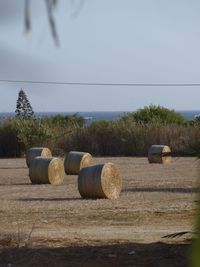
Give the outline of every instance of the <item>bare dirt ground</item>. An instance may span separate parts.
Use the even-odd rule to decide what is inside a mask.
[[[24,159],[0,159],[0,267],[51,266],[128,266],[149,267],[188,266],[190,243],[185,239],[192,238],[190,234],[174,238],[164,238],[162,237],[174,233],[193,230],[196,205],[197,172],[199,161],[195,158],[174,158],[172,163],[167,165],[155,164],[149,164],[146,158],[117,157],[115,158],[94,158],[94,164],[112,162],[118,166],[122,178],[123,188],[119,199],[113,201],[105,199],[91,200],[84,200],[80,197],[77,186],[77,176],[65,176],[64,184],[60,186],[44,185],[32,185],[29,180],[28,171]]]

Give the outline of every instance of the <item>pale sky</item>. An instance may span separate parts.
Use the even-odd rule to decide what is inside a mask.
[[[0,50],[0,79],[69,82],[120,83],[200,83],[200,77],[199,73],[200,67],[200,1],[194,0],[85,0],[78,13],[79,0],[60,0],[55,16],[61,47],[56,47],[51,37],[45,6],[43,0],[32,0],[32,34],[28,37],[24,35],[23,0],[0,0],[0,29],[1,33]],[[200,87],[173,88],[159,87],[113,87],[57,85],[23,84],[24,83],[10,84],[0,82],[0,112],[14,111],[19,89],[24,88],[35,111],[132,111],[149,104],[158,104],[175,110],[200,110]]]

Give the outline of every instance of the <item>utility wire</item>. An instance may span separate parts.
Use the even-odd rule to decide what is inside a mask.
[[[200,87],[200,83],[106,83],[86,82],[68,82],[48,81],[43,81],[23,80],[12,80],[0,79],[0,83],[20,83],[39,84],[59,85],[69,85],[76,86],[74,85],[81,86],[114,86],[133,87]]]

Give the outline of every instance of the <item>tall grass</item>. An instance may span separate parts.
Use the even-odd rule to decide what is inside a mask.
[[[95,155],[108,156],[146,156],[149,148],[152,144],[165,144],[170,146],[174,155],[197,155],[200,151],[200,125],[187,125],[167,124],[153,123],[143,124],[132,121],[125,122],[123,121],[98,121],[86,127],[74,130],[72,134],[62,140],[59,145],[63,147],[65,151],[76,150],[80,150],[87,151]]]
[[[10,119],[8,119],[0,125],[0,157],[17,157],[21,156],[24,150],[24,144],[18,139],[18,135],[16,123],[14,120],[9,118]]]
[[[69,120],[69,117],[65,120],[58,118],[45,118],[38,120],[25,120],[10,119],[4,122],[0,126],[0,157],[17,157],[24,154],[26,149],[32,146],[47,146],[56,154],[62,155],[66,152],[74,150],[86,151],[99,156],[146,156],[149,148],[152,144],[165,144],[170,146],[174,155],[199,155],[200,151],[200,124],[196,123],[192,124],[164,124],[159,122],[143,123],[138,123],[131,119],[112,121],[108,121],[104,120],[95,122],[90,125],[84,125],[81,118]]]

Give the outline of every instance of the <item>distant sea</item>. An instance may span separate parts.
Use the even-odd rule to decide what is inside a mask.
[[[35,112],[36,117],[40,118],[46,116],[51,117],[49,116],[54,116],[59,114],[62,115],[71,115],[76,114],[81,116],[84,117],[85,121],[87,122],[91,122],[101,120],[114,120],[119,119],[119,118],[129,112],[127,111],[107,111],[109,112],[103,111],[98,111],[84,112],[80,112],[76,111],[78,112]],[[181,114],[185,119],[190,120],[194,119],[196,115],[200,114],[200,110],[195,110],[191,111],[175,111]],[[4,120],[9,117],[14,117],[15,115],[15,113],[11,112],[0,112],[0,121]]]

